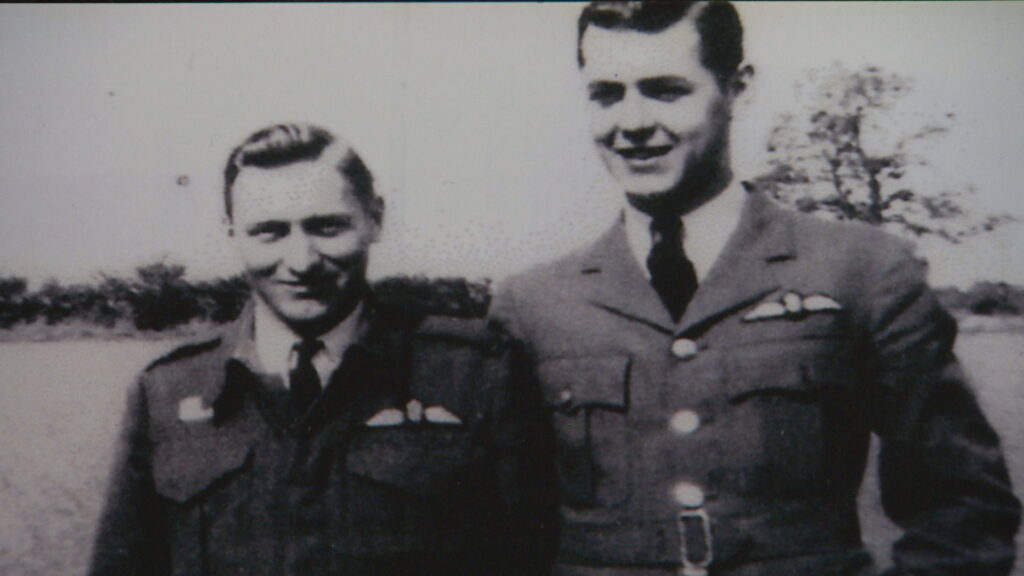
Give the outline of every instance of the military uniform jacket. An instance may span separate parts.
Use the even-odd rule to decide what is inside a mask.
[[[1019,506],[1012,494],[996,435],[983,417],[952,353],[956,325],[926,288],[923,266],[904,243],[862,226],[828,223],[780,208],[754,193],[746,201],[739,225],[679,322],[674,324],[630,251],[621,222],[590,247],[512,278],[499,293],[496,311],[526,343],[556,430],[562,524],[557,574],[602,575],[680,574],[821,576],[877,573],[861,544],[856,503],[872,431],[881,436],[881,482],[886,513],[906,532],[895,547],[893,574],[1006,574],[1012,567]]]
[[[240,334],[251,333],[245,321],[219,338],[182,348],[149,366],[131,391],[118,459],[106,508],[101,518],[91,575],[425,575],[536,574],[550,539],[543,531],[552,525],[536,497],[545,477],[533,463],[543,463],[538,395],[514,386],[509,341],[476,320],[390,314],[379,306],[368,304],[367,325],[307,415],[294,415],[286,388],[232,357]]]

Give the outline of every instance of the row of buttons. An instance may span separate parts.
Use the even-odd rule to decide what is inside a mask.
[[[704,490],[699,486],[687,481],[681,481],[673,485],[671,493],[675,502],[686,509],[694,510],[703,506],[706,500]],[[673,414],[669,421],[669,428],[678,434],[686,435],[694,432],[701,426],[700,414],[692,410],[684,409]],[[695,341],[685,338],[680,338],[673,341],[670,352],[679,360],[689,360],[697,355],[699,348]]]
[[[698,414],[691,410],[680,410],[674,414],[670,419],[669,424],[670,429],[679,434],[683,435],[695,432],[700,426],[700,418]],[[685,338],[679,338],[674,341],[671,347],[671,351],[674,356],[681,360],[687,360],[696,356],[699,347],[695,341]]]

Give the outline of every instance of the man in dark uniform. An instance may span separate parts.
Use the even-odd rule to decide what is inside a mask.
[[[240,253],[255,297],[235,325],[214,338],[182,347],[147,367],[132,390],[108,503],[101,520],[91,571],[92,575],[433,575],[534,574],[541,573],[551,525],[543,502],[545,447],[539,396],[518,385],[510,369],[514,346],[481,320],[435,317],[389,306],[368,289],[365,274],[369,247],[377,238],[383,217],[383,201],[375,194],[370,173],[351,147],[319,127],[281,124],[254,134],[232,153],[226,169],[225,200],[231,239]]]
[[[861,541],[856,502],[872,431],[881,438],[881,482],[885,512],[904,532],[894,549],[892,575],[992,575],[1009,573],[1014,560],[1013,538],[1020,519],[997,439],[978,406],[952,352],[956,326],[926,286],[924,267],[903,242],[861,225],[829,223],[784,210],[740,185],[729,161],[729,131],[733,104],[751,78],[753,69],[742,66],[742,26],[732,5],[718,2],[597,3],[585,7],[579,25],[579,66],[586,82],[597,150],[624,193],[623,215],[602,238],[584,249],[508,280],[494,309],[526,343],[556,429],[562,522],[556,574],[596,576],[701,575],[864,575],[877,573]]]

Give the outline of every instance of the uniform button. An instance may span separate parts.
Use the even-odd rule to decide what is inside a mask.
[[[573,396],[571,389],[565,389],[560,392],[559,397],[560,402],[564,404],[568,403],[572,400]]]
[[[669,423],[671,430],[682,435],[689,434],[697,430],[700,425],[700,417],[696,411],[685,409],[687,410],[680,410],[671,416]]]
[[[680,482],[673,487],[672,492],[672,496],[677,503],[688,508],[697,508],[703,506],[705,499],[704,491],[698,486],[689,482]]]
[[[671,351],[674,356],[679,359],[684,360],[690,359],[696,355],[698,350],[697,344],[692,340],[684,338],[679,338],[674,341],[671,347]]]

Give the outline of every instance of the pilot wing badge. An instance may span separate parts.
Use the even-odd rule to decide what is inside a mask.
[[[365,425],[369,427],[387,427],[400,426],[404,424],[406,420],[405,413],[397,408],[387,408],[377,413],[366,421]]]
[[[462,423],[461,419],[443,406],[431,406],[426,408],[424,413],[426,421],[434,424],[451,425],[461,425]]]
[[[401,426],[407,424],[418,424],[425,423],[443,425],[462,425],[462,421],[459,417],[444,407],[439,405],[424,407],[419,400],[411,399],[404,410],[397,408],[386,408],[377,413],[364,423],[369,427],[386,427]]]
[[[762,301],[741,319],[745,322],[754,322],[775,319],[795,319],[802,318],[810,314],[826,312],[836,312],[843,309],[841,305],[831,297],[821,294],[805,296],[795,292],[787,292],[778,301]]]

